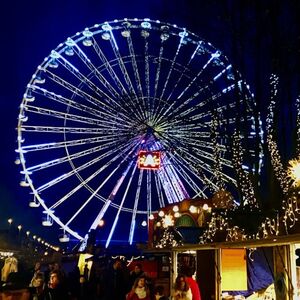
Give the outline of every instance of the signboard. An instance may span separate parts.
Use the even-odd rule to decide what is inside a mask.
[[[138,155],[138,168],[141,169],[154,170],[158,170],[160,167],[160,160],[161,162],[160,155],[160,151],[147,151],[141,150]]]
[[[246,249],[221,249],[221,273],[222,279],[221,283],[222,287],[222,291],[242,291],[248,289],[247,284],[247,270],[246,253]]]

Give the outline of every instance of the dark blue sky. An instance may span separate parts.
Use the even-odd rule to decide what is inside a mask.
[[[19,186],[19,170],[15,164],[16,132],[18,108],[27,84],[36,68],[50,51],[69,36],[97,23],[127,17],[149,18],[173,23],[186,28],[202,37],[224,52],[229,59],[241,72],[257,95],[258,108],[264,117],[268,101],[268,78],[272,70],[281,74],[283,87],[280,93],[282,105],[281,110],[285,120],[281,129],[284,133],[283,138],[283,152],[288,157],[291,153],[291,138],[287,133],[294,128],[292,103],[299,92],[300,56],[300,32],[299,25],[300,15],[298,1],[192,1],[177,0],[173,1],[159,0],[143,1],[86,1],[82,0],[64,1],[34,1],[10,1],[1,7],[0,28],[1,35],[0,50],[0,122],[1,133],[0,162],[0,228],[7,227],[7,217],[12,217],[31,231],[46,236],[55,241],[57,234],[52,234],[50,230],[43,232],[44,228],[40,224],[41,212],[32,210],[28,207],[29,193]]]

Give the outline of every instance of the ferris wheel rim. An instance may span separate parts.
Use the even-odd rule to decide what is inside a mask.
[[[78,239],[82,239],[81,235],[74,231],[57,217],[55,215],[51,208],[46,205],[43,199],[39,196],[40,190],[35,188],[30,178],[31,169],[26,167],[26,161],[25,157],[26,151],[23,146],[24,139],[23,136],[23,131],[26,132],[26,128],[22,126],[27,120],[23,119],[28,110],[35,110],[27,104],[30,103],[28,96],[33,89],[38,89],[36,84],[37,76],[40,71],[44,71],[46,72],[50,65],[52,59],[59,58],[66,50],[70,45],[74,46],[88,38],[91,38],[99,34],[109,31],[116,31],[122,29],[120,22],[133,22],[131,23],[139,22],[139,25],[134,25],[138,28],[142,28],[146,30],[155,30],[158,32],[162,26],[166,26],[176,31],[182,40],[188,36],[191,39],[188,41],[197,46],[197,39],[199,44],[204,43],[216,52],[212,51],[212,55],[220,55],[225,62],[229,65],[228,58],[212,45],[199,38],[198,36],[184,28],[164,22],[149,20],[151,19],[124,19],[122,20],[115,20],[110,22],[106,22],[85,28],[82,32],[76,34],[67,39],[64,43],[58,45],[37,69],[27,87],[20,110],[20,114],[18,122],[18,150],[23,170],[23,172],[33,192],[45,210],[53,219],[57,223],[65,230]],[[77,170],[71,157],[73,154],[69,152],[68,140],[65,136],[70,133],[67,130],[67,123],[69,122],[70,112],[73,108],[70,103],[68,107],[67,105],[65,117],[61,116],[64,120],[62,131],[65,137],[64,140],[65,145],[60,147],[65,147],[68,162],[81,183],[84,183],[87,179],[83,178]],[[141,210],[128,207],[124,207],[122,203],[115,203],[111,202],[109,205],[117,210],[121,210],[125,212],[149,215],[149,210]],[[107,203],[107,198],[97,194],[93,188],[89,189],[89,183],[84,186],[99,200],[105,204]],[[113,71],[119,63],[122,62],[123,57],[119,58],[116,57],[114,63],[108,59],[108,63]],[[166,57],[164,63],[168,61],[172,67],[175,71],[174,67],[177,63],[179,68],[179,62],[173,62],[171,58],[169,62]],[[190,161],[190,158],[184,160],[180,160],[179,154],[178,156],[170,156],[174,161]],[[90,71],[89,75],[86,76],[88,82],[92,82],[93,71]],[[75,87],[81,91],[81,86],[87,84],[82,80]],[[74,93],[70,100],[76,102],[76,98],[79,94]],[[104,66],[109,66],[105,63],[101,70],[100,65],[97,69],[102,75]],[[169,103],[168,98],[160,109],[164,109]],[[93,119],[92,118],[88,121],[97,125],[97,118]],[[72,72],[76,73],[76,67],[68,65]],[[155,102],[159,100],[160,96],[154,97],[154,96],[150,99]],[[58,114],[57,112],[48,110],[47,114]],[[133,57],[129,56],[128,59],[129,60],[128,65],[132,63]],[[209,170],[209,166],[205,162],[204,170]],[[168,34],[176,35],[169,28]],[[46,93],[43,89],[39,89],[40,94]],[[147,96],[144,96],[138,99],[147,100]],[[140,112],[139,118],[143,118],[143,112]],[[204,192],[196,194],[198,195],[205,196]],[[170,145],[168,141],[163,147]],[[36,111],[42,113],[42,110],[37,109]],[[185,70],[186,66],[182,65],[183,70]],[[187,76],[184,71],[182,76]],[[125,66],[127,66],[126,60],[124,60]],[[185,172],[184,167],[180,171]],[[187,180],[189,180],[187,174],[185,174]],[[56,95],[52,95],[53,98],[57,97]],[[135,61],[138,56],[134,56]],[[179,107],[175,108],[180,111]],[[111,89],[110,93],[114,93]],[[251,97],[251,93],[249,90],[249,94]],[[227,91],[223,91],[221,92],[226,93]],[[154,56],[153,61],[156,60]],[[156,28],[153,24],[157,25]],[[84,92],[83,88],[81,92]],[[105,114],[102,111],[101,114]],[[188,156],[188,153],[184,153]],[[182,97],[181,94],[178,96]],[[78,117],[77,121],[80,120]],[[188,114],[183,115],[183,117]],[[234,183],[233,178],[232,181]]]

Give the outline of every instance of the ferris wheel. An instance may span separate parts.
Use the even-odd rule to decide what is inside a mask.
[[[51,226],[54,220],[65,233],[82,241],[91,229],[96,229],[104,219],[107,230],[106,243],[107,248],[117,231],[123,231],[130,244],[134,241],[136,228],[140,222],[149,218],[153,212],[164,206],[190,198],[208,198],[223,185],[228,189],[235,189],[237,184],[232,159],[232,136],[238,129],[245,156],[243,164],[246,170],[252,170],[261,154],[256,148],[261,141],[261,133],[257,128],[254,99],[249,87],[221,51],[188,30],[172,24],[146,19],[123,19],[94,25],[68,38],[54,49],[37,68],[27,86],[20,108],[18,120],[18,157],[17,162],[21,164],[22,186],[29,187],[32,197],[30,207],[42,207],[44,214],[43,225]]]

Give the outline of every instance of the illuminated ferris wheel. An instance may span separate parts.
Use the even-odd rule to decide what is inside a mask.
[[[30,207],[41,206],[44,212],[43,225],[50,226],[54,221],[62,228],[63,232],[81,240],[104,219],[107,230],[106,243],[108,247],[117,229],[126,232],[130,244],[134,241],[136,225],[150,217],[151,213],[168,204],[179,202],[187,198],[208,198],[222,186],[234,190],[237,184],[232,159],[232,136],[238,130],[245,157],[243,167],[250,172],[262,157],[256,146],[261,142],[261,133],[257,128],[257,119],[255,115],[255,102],[248,86],[222,53],[212,45],[186,29],[171,24],[145,19],[122,19],[95,25],[70,37],[53,50],[37,68],[27,86],[20,108],[18,123],[18,158],[16,162],[21,164],[22,186],[30,188],[32,196]]]

